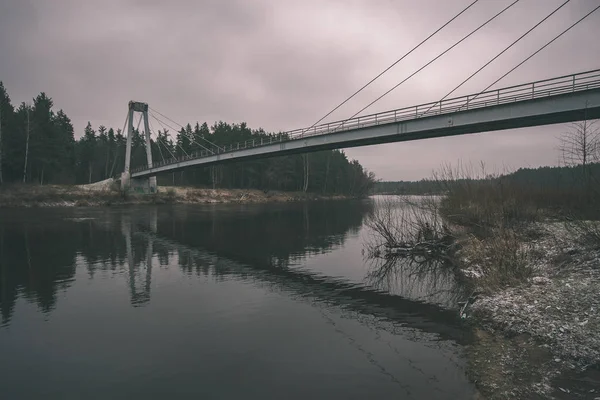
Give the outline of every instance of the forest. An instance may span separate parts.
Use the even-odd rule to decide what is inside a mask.
[[[77,139],[72,122],[62,109],[55,111],[52,99],[43,92],[33,99],[32,105],[22,103],[17,107],[13,106],[5,86],[0,81],[0,184],[20,183],[41,184],[87,184],[113,177],[119,177],[124,167],[126,138],[122,130],[103,126],[94,127],[88,122],[81,137]],[[217,188],[252,188],[264,190],[299,191],[326,194],[361,196],[368,194],[375,182],[375,174],[366,170],[357,160],[349,160],[343,151],[333,150],[286,156],[207,167],[191,168],[181,172],[165,174],[157,177],[159,185],[195,186]],[[233,124],[220,121],[209,127],[207,123],[188,124],[177,132],[170,132],[165,126],[155,131],[150,126],[153,136],[151,146],[154,161],[162,161],[205,150],[202,144],[210,142],[218,146],[242,141],[272,137],[282,133],[268,133],[261,129],[251,129],[245,123]],[[135,168],[146,164],[144,133],[135,127],[132,142],[131,168]]]
[[[592,162],[586,165],[547,166],[535,168],[521,168],[513,172],[502,174],[467,174],[451,181],[457,184],[467,180],[473,182],[495,181],[499,183],[518,185],[529,190],[538,189],[548,191],[553,190],[561,192],[578,192],[583,190],[589,185],[597,184],[597,179],[600,175],[600,163]],[[376,194],[421,195],[431,195],[444,194],[447,189],[447,179],[441,179],[435,174],[431,179],[424,179],[417,181],[380,181],[375,183],[373,191]]]

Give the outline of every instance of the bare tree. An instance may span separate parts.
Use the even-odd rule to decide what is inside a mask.
[[[580,165],[587,166],[591,163],[598,161],[599,151],[600,127],[597,126],[598,120],[592,121],[586,120],[574,123],[570,125],[570,130],[564,133],[560,138],[560,150],[562,154],[563,160],[566,165],[573,166]]]
[[[385,197],[378,201],[373,213],[369,215],[365,225],[371,229],[372,235],[366,244],[367,255],[374,258],[403,257],[410,258],[417,262],[417,258],[425,260],[434,259],[450,261],[450,255],[453,251],[454,235],[443,220],[439,212],[439,199],[434,197],[425,197],[418,199]]]
[[[559,149],[562,155],[563,161],[567,166],[581,166],[584,180],[585,189],[589,194],[592,188],[592,181],[593,177],[591,171],[590,164],[595,163],[600,161],[600,127],[597,120],[592,121],[584,120],[570,125],[570,129],[562,134],[560,138],[560,145]]]

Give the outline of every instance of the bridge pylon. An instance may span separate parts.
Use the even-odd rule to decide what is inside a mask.
[[[134,101],[129,101],[128,123],[124,171],[121,176],[121,190],[126,191],[132,189],[151,193],[156,192],[157,188],[156,176],[145,178],[131,178],[130,167],[131,159],[132,139],[134,128],[134,116],[136,112],[141,113],[144,123],[144,131],[146,150],[146,155],[148,168],[152,168],[152,158],[150,134],[148,115],[148,104]]]

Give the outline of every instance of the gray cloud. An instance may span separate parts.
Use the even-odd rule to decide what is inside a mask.
[[[0,3],[0,75],[15,103],[29,100],[43,90],[73,119],[78,135],[89,119],[93,125],[122,126],[129,99],[144,101],[178,121],[245,121],[251,126],[274,130],[288,130],[310,125],[470,2],[466,0],[441,1],[341,0],[306,0],[302,2],[258,0],[150,1],[5,0]],[[423,177],[442,162],[486,160],[497,168],[556,164],[556,136],[566,127],[554,126],[350,149],[346,152],[385,179],[413,179]],[[522,0],[508,12],[368,110],[374,112],[437,100],[560,4],[562,0]],[[501,82],[501,87],[600,67],[600,11]],[[482,0],[449,27],[330,117],[336,119],[347,117],[411,73],[510,2]],[[598,0],[573,0],[565,8],[455,93],[460,95],[481,90],[596,5]]]

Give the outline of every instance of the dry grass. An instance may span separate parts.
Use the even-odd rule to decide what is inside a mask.
[[[472,271],[478,288],[483,291],[489,293],[526,283],[533,273],[532,261],[534,254],[529,244],[528,226],[544,217],[543,209],[539,198],[544,196],[536,190],[528,190],[509,180],[502,179],[499,173],[488,173],[483,164],[478,168],[460,166],[453,168],[447,165],[435,174],[438,184],[444,187],[446,195],[440,203],[440,212],[456,232],[460,228],[463,234],[459,241],[457,258],[462,269]]]
[[[600,249],[600,221],[592,221],[568,218],[565,222],[565,227],[570,234],[577,239],[578,242],[595,249]]]
[[[122,201],[122,195],[117,191],[108,190],[98,191],[87,190],[74,186],[50,185],[11,185],[9,186],[3,186],[0,192],[0,207],[35,207],[58,206],[84,206],[89,204],[106,203]]]
[[[540,208],[536,206],[533,195],[515,185],[499,179],[499,175],[487,173],[483,164],[478,171],[471,167],[460,166],[456,168],[444,167],[434,175],[438,185],[444,189],[445,196],[438,198],[428,197],[419,202],[401,201],[396,200],[397,205],[389,200],[380,202],[366,224],[375,232],[375,238],[371,240],[367,247],[372,256],[390,256],[390,248],[410,248],[408,255],[414,257],[415,250],[420,250],[421,243],[434,244],[426,248],[425,256],[441,258],[448,265],[464,270],[474,278],[479,289],[489,293],[510,286],[517,286],[526,282],[532,275],[532,251],[527,244],[530,240],[527,227],[542,217]],[[423,252],[416,251],[417,255],[423,257]]]
[[[462,267],[474,270],[480,274],[477,284],[479,288],[485,292],[493,292],[511,286],[517,286],[527,281],[533,274],[532,257],[533,253],[530,247],[521,235],[510,229],[499,229],[484,239],[480,239],[472,234],[462,242],[459,254],[462,260]]]
[[[451,224],[466,227],[474,234],[481,237],[494,233],[499,229],[517,227],[538,220],[541,215],[541,209],[535,199],[537,195],[510,181],[502,179],[499,173],[488,173],[483,163],[479,169],[460,165],[456,167],[444,166],[438,172],[434,173],[434,178],[445,194],[440,206],[440,212]]]
[[[81,186],[59,185],[11,185],[9,186],[0,186],[0,208],[29,207],[69,207],[125,205],[130,204],[162,204],[179,203],[190,204],[242,202],[247,203],[282,202],[327,199],[342,199],[346,196],[325,197],[311,194],[283,192],[272,192],[266,193],[259,190],[227,189],[210,189],[175,187],[159,187],[158,192],[152,194],[122,193],[116,185],[87,185]]]

